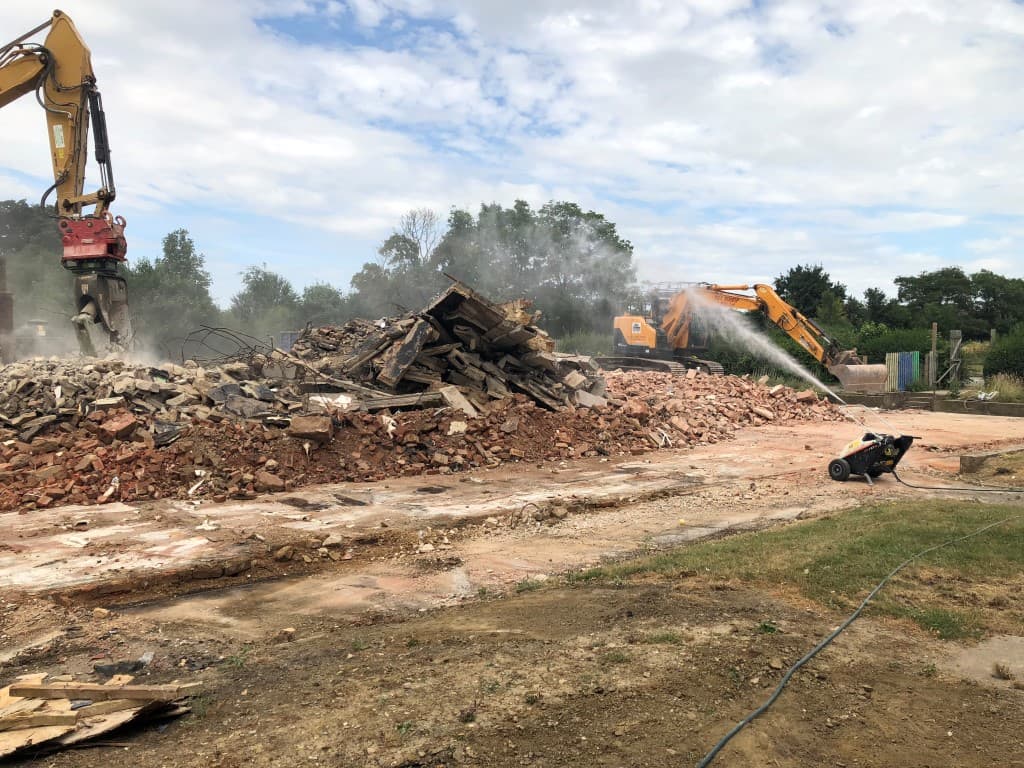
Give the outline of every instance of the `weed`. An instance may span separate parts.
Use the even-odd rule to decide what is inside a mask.
[[[352,650],[357,652],[365,650],[369,647],[369,644],[365,641],[361,639],[353,640],[351,646]]]
[[[186,720],[184,724],[187,727],[191,725],[197,725],[199,720],[204,719],[208,714],[211,703],[211,697],[205,693],[201,693],[190,698],[188,704],[190,709],[191,717]]]
[[[498,680],[493,680],[482,683],[481,687],[486,693],[493,694],[499,691],[502,687],[502,683]]]
[[[483,599],[489,596],[488,588],[484,586],[480,586],[477,591],[477,596],[479,599]]]
[[[530,579],[525,579],[516,584],[516,593],[523,593],[538,590],[542,586],[542,582]]]
[[[756,630],[758,634],[765,634],[767,635],[779,633],[779,627],[774,623],[770,621],[762,621],[758,626]]]
[[[632,659],[629,655],[622,651],[618,650],[613,650],[605,653],[599,658],[602,664],[623,664],[627,663]]]
[[[684,639],[677,633],[671,631],[668,631],[646,636],[641,638],[640,642],[647,644],[657,644],[680,645],[684,644]]]
[[[414,729],[414,723],[411,721],[404,721],[396,725],[396,729],[400,735],[405,736],[412,732]]]
[[[569,573],[566,577],[567,583],[574,584],[603,579],[607,576],[604,569],[599,567],[595,567],[582,571]]]
[[[475,702],[469,706],[463,709],[458,714],[458,718],[459,722],[468,724],[476,720],[477,702]]]
[[[1010,373],[999,373],[987,379],[985,385],[986,391],[998,391],[997,400],[1004,402],[1024,402],[1024,378]]]
[[[251,648],[246,647],[237,653],[225,658],[225,662],[230,666],[236,668],[240,668],[244,667],[251,652]]]
[[[413,637],[409,637],[406,642],[406,648],[413,648],[419,646],[421,642],[417,638]]]
[[[920,674],[925,677],[931,678],[937,676],[937,666],[933,663],[927,663],[921,670]]]
[[[526,704],[532,706],[537,704],[540,700],[540,695],[536,693],[530,692],[525,695],[524,699]]]

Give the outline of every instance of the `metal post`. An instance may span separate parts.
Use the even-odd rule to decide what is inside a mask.
[[[960,383],[961,379],[961,370],[962,358],[961,354],[962,340],[962,332],[959,330],[950,330],[950,382]]]

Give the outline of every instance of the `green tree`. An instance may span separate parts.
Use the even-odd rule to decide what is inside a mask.
[[[631,244],[619,235],[615,225],[598,212],[583,210],[577,203],[552,201],[535,212],[527,202],[518,199],[510,209],[496,204],[483,204],[475,217],[467,211],[453,209],[448,220],[448,229],[433,253],[432,262],[438,269],[479,288],[484,294],[497,298],[530,297],[543,315],[545,327],[555,335],[589,331],[607,332],[616,309],[624,305],[635,283]]]
[[[299,298],[294,288],[286,278],[271,271],[264,266],[250,266],[242,275],[242,289],[232,297],[230,309],[233,321],[241,328],[255,335],[274,333],[291,329],[297,323],[296,312],[298,308]]]
[[[831,326],[842,325],[849,325],[845,310],[844,303],[838,296],[831,291],[825,291],[813,314],[821,323]]]
[[[988,329],[995,329],[1001,334],[1005,334],[1018,323],[1024,322],[1024,278],[1008,278],[994,273],[988,270],[981,270],[971,275],[971,283],[974,302],[974,312],[979,320],[983,321]]]
[[[63,328],[71,336],[70,318],[74,314],[73,277],[60,264],[62,246],[51,208],[30,204],[23,200],[0,201],[0,257],[6,264],[7,291],[14,293],[15,325],[19,326],[31,319],[47,320],[55,329]]]
[[[813,317],[827,292],[831,293],[841,302],[846,299],[847,291],[844,285],[832,281],[830,276],[821,265],[798,265],[775,279],[774,286],[779,295],[805,315]]]
[[[298,302],[297,315],[300,323],[311,323],[315,325],[336,324],[342,323],[351,318],[349,301],[338,289],[325,283],[316,283],[305,288]]]
[[[152,344],[164,356],[175,357],[180,350],[181,340],[198,327],[217,323],[221,314],[210,295],[211,277],[205,266],[205,256],[196,249],[194,242],[186,229],[178,229],[163,237],[161,255],[151,260],[142,257],[129,267],[126,274],[128,282],[128,298],[136,336],[144,343]]]

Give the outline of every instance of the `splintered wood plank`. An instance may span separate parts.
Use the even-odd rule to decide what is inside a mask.
[[[76,725],[69,724],[26,728],[10,731],[0,731],[0,759],[15,753],[24,748],[40,745],[54,740],[74,730]],[[0,707],[6,708],[20,705],[26,698],[10,694],[10,686],[0,689]],[[24,683],[39,683],[47,677],[45,673],[21,675],[17,680]],[[48,702],[41,703],[38,707],[34,702],[29,705],[33,711],[37,711]],[[71,702],[60,702],[69,708]]]
[[[176,685],[119,685],[83,683],[16,683],[11,686],[11,694],[21,696],[49,699],[89,699],[93,701],[102,701],[110,699],[130,699],[135,700],[168,702],[200,692],[202,688],[202,683],[195,683]]]
[[[436,339],[438,334],[427,320],[419,319],[412,326],[403,340],[393,345],[380,359],[381,369],[377,376],[377,381],[389,387],[396,386],[410,366],[414,363],[417,357],[426,344]]]
[[[111,699],[95,703],[77,710],[78,724],[74,731],[60,737],[56,743],[62,746],[68,746],[97,736],[115,729],[154,708],[159,708],[166,705],[159,703],[143,702],[124,699]],[[114,688],[120,688],[129,684],[134,678],[130,675],[114,675],[103,685]],[[108,708],[115,704],[119,706],[115,711]],[[100,711],[106,707],[108,711]]]
[[[39,711],[37,712],[27,712],[0,719],[0,732],[34,728],[42,726],[51,726],[74,725],[77,721],[78,717],[75,712]]]
[[[0,722],[10,717],[22,715],[40,708],[44,705],[44,701],[37,699],[16,699],[4,706],[0,707]]]

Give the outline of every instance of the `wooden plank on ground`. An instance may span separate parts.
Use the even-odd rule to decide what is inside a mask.
[[[70,711],[65,712],[49,711],[38,711],[34,712],[30,711],[0,719],[0,732],[34,728],[42,726],[53,726],[74,725],[78,719],[77,713]]]
[[[75,725],[55,725],[0,732],[0,758],[7,757],[26,747],[37,746],[54,740],[74,730]],[[11,695],[10,686],[0,689],[0,707],[7,708],[20,702],[24,698]],[[18,678],[19,682],[39,683],[47,677],[45,673],[23,675]],[[70,701],[59,702],[70,709]]]
[[[111,699],[130,699],[135,700],[168,702],[198,693],[202,690],[202,683],[175,684],[169,685],[116,685],[72,682],[64,683],[34,683],[20,682],[10,686],[11,694],[17,696],[50,699],[88,699],[94,701],[101,701]]]

